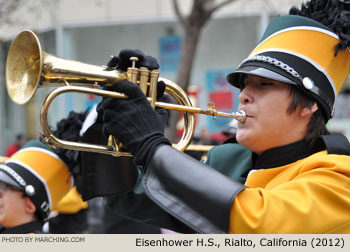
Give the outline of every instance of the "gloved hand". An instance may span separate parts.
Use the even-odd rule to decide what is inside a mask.
[[[148,68],[149,70],[158,69],[159,65],[156,58],[151,56],[147,56],[141,51],[137,49],[124,49],[120,51],[119,56],[113,56],[106,65],[111,68],[115,68],[122,71],[126,71],[129,66],[130,68],[131,64],[130,57],[136,57],[140,60],[136,63],[135,67],[139,68],[144,67]],[[166,87],[164,81],[159,81],[157,85],[157,100],[161,99],[165,92]],[[106,98],[102,97],[102,102],[98,104],[97,109],[98,115],[97,122],[102,122],[103,108],[101,107],[102,103]],[[165,110],[163,111],[156,109],[158,113],[163,115],[163,119],[169,115]],[[116,91],[112,86],[106,86],[102,89],[109,91]]]
[[[136,164],[145,166],[154,154],[154,152],[159,145],[166,144],[171,145],[170,141],[164,137],[164,123],[162,119],[166,111],[163,109],[153,110],[149,102],[141,90],[136,84],[127,81],[123,81],[113,86],[113,91],[123,93],[127,95],[130,99],[121,99],[107,98],[102,101],[99,107],[98,113],[102,114],[103,126],[104,134],[108,135],[112,135],[122,143],[133,156]]]
[[[109,61],[107,64],[108,67],[115,67],[120,70],[122,71],[126,71],[129,66],[130,68],[131,64],[130,58],[132,57],[136,57],[140,60],[136,62],[135,67],[137,68],[141,67],[145,67],[151,70],[160,68],[159,67],[159,65],[157,61],[154,57],[150,56],[146,56],[143,52],[137,49],[134,50],[130,49],[124,49],[120,51],[119,56],[113,56]]]

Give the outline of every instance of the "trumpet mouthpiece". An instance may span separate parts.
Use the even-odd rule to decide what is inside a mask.
[[[246,112],[244,110],[240,110],[239,112],[234,113],[235,117],[236,120],[243,124],[245,122],[246,118]]]

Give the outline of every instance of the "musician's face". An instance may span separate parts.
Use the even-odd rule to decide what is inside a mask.
[[[244,124],[239,123],[236,137],[238,142],[259,154],[264,151],[271,148],[291,143],[302,139],[306,134],[306,126],[309,119],[305,114],[300,112],[306,110],[298,108],[294,113],[288,113],[287,110],[292,100],[293,96],[290,92],[288,84],[252,75],[247,75],[245,79],[245,86],[241,91],[239,97],[240,103],[239,110],[243,109],[248,114]]]
[[[23,197],[23,192],[15,189],[9,188],[5,185],[4,187],[4,182],[0,181],[0,186],[3,190],[0,190],[0,224],[4,227],[8,228],[17,226],[34,220],[34,215],[35,207],[28,197]]]

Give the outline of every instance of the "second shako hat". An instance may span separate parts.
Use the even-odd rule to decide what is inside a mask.
[[[16,187],[22,190],[25,195],[29,197],[36,207],[38,213],[43,219],[47,218],[51,210],[69,191],[73,186],[73,179],[67,166],[53,151],[40,141],[32,140],[27,143],[21,150],[17,152],[3,164],[0,165],[0,180],[8,184]]]

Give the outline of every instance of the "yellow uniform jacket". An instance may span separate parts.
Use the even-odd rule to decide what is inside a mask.
[[[230,216],[230,233],[350,233],[350,156],[330,154],[325,150],[307,157],[276,167],[267,169],[261,168],[249,175],[245,184],[248,188],[239,193],[234,201]],[[300,156],[291,150],[290,153],[275,153],[275,158],[271,161],[273,155],[269,155],[269,164],[273,166],[274,162],[283,164],[283,157],[287,163],[291,156]],[[257,159],[257,165],[264,166],[266,162],[258,162],[264,156]]]

